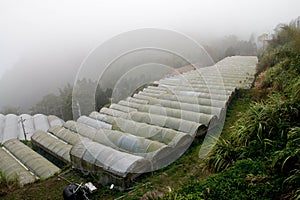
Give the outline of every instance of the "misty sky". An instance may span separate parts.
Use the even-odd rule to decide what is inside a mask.
[[[104,1],[72,0],[0,0],[0,81],[8,77],[3,83],[8,84],[0,88],[0,106],[6,102],[1,102],[1,96],[11,94],[1,90],[16,87],[13,83],[20,84],[29,81],[31,85],[37,83],[31,80],[43,81],[50,86],[51,82],[43,77],[54,73],[54,71],[61,71],[61,76],[56,77],[57,80],[64,79],[64,74],[69,72],[67,68],[75,71],[91,49],[95,48],[99,44],[117,34],[134,29],[151,27],[175,30],[186,34],[200,42],[216,37],[233,34],[247,40],[252,32],[257,35],[267,32],[271,32],[278,23],[287,23],[300,15],[300,0],[201,0],[173,1],[152,0],[148,1],[140,0],[114,0]],[[71,82],[75,76],[75,72],[60,82],[55,87],[60,86],[66,82]],[[14,77],[8,73],[15,68],[19,73]],[[35,72],[43,78],[29,76]]]

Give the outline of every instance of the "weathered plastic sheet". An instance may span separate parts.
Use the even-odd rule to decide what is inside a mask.
[[[40,155],[24,144],[17,139],[12,139],[7,141],[2,145],[12,154],[23,164],[31,171],[41,179],[45,179],[55,174],[56,173],[60,172],[60,169],[50,162],[47,159]]]
[[[137,122],[141,122],[158,126],[163,127],[165,127],[191,134],[191,135],[196,133],[199,128],[205,127],[205,125],[198,123],[180,119],[176,118],[153,114],[150,113],[134,112],[127,113],[112,109],[103,107],[100,111],[100,113],[101,113],[117,117],[125,118],[126,119],[130,119]]]
[[[227,106],[227,101],[223,101],[211,99],[194,97],[184,96],[180,95],[164,94],[157,94],[140,92],[137,94],[133,95],[133,97],[140,99],[142,95],[143,96],[146,96],[155,98],[163,100],[175,101],[180,102],[194,104],[209,106],[221,108],[226,108]]]
[[[139,136],[160,142],[166,144],[170,146],[176,146],[182,139],[187,138],[193,138],[195,133],[192,135],[174,130],[147,124],[145,123],[141,123],[130,120],[123,119],[110,116],[98,113],[99,112],[92,112],[89,117],[99,120],[103,120],[111,123],[118,129],[124,132],[127,132],[137,136]]]
[[[0,171],[5,178],[8,184],[12,184],[16,182],[17,180],[18,185],[22,187],[26,184],[32,183],[36,181],[36,177],[32,174],[23,166],[12,156],[6,151],[2,148],[0,148]]]
[[[136,173],[143,173],[149,171],[151,165],[149,161],[141,156],[137,156],[116,150],[112,148],[90,140],[81,140],[81,142],[73,146],[70,153],[71,157],[72,164],[75,168],[93,173],[98,172],[104,170],[112,173],[116,175],[121,177],[125,177],[129,174]]]
[[[64,122],[63,120],[53,115],[50,115],[46,118],[48,118],[48,121],[50,125],[50,127],[57,125],[62,126]]]
[[[147,96],[143,96],[135,95],[138,97],[145,99],[148,103],[150,105],[159,105],[164,107],[178,109],[188,111],[192,111],[192,112],[208,114],[215,115],[219,118],[224,114],[225,114],[225,110],[222,108],[213,107],[209,106],[194,104],[187,103],[174,101],[164,100],[158,99],[151,97]],[[124,105],[129,105],[132,103],[136,103],[135,98],[130,97],[125,100],[127,101],[120,101],[119,104]],[[143,104],[141,105],[145,105],[147,104]]]
[[[98,129],[106,129],[110,130],[112,129],[112,125],[107,123],[103,122],[90,118],[86,116],[80,116],[77,120],[77,122],[83,123],[90,126],[95,128]]]
[[[119,110],[125,112],[128,110],[126,109],[133,109],[130,111],[134,112],[138,110],[139,112],[152,114],[176,118],[180,119],[194,122],[209,126],[211,122],[214,123],[217,121],[217,116],[209,114],[192,112],[183,110],[164,107],[156,105],[151,106],[149,105],[144,105],[131,103],[126,105],[123,100],[123,102],[119,102],[119,104],[113,104],[109,107],[116,110]]]
[[[143,137],[136,136],[131,134],[122,132],[120,131],[103,129],[97,130],[91,130],[91,127],[85,125],[74,121],[69,121],[65,123],[65,126],[74,132],[76,132],[83,136],[88,138],[94,141],[113,148],[117,150],[130,153],[136,155],[140,155],[144,157],[148,157],[145,154],[151,153],[161,149],[162,148],[168,146],[164,144],[157,141],[150,140]]]
[[[48,129],[48,132],[52,134],[63,141],[71,145],[75,145],[80,139],[80,135],[76,132],[74,132],[61,126],[52,126],[52,127]]]
[[[72,146],[63,142],[57,138],[56,138],[52,136],[48,133],[43,131],[37,131],[32,137],[32,141],[33,145],[38,147],[42,149],[53,156],[62,161],[65,163],[70,163],[70,157],[69,153]],[[52,174],[58,172],[57,169],[53,168],[49,174]],[[44,164],[45,166],[48,164]]]

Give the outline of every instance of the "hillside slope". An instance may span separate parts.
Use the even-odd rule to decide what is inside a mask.
[[[231,128],[231,132],[223,135],[223,139],[220,140],[213,151],[206,160],[206,166],[216,173],[210,176],[205,181],[196,181],[183,187],[167,196],[166,199],[263,199],[300,199],[300,171],[299,167],[300,163],[300,112],[300,31],[288,26],[284,26],[279,32],[274,35],[273,39],[269,41],[269,45],[260,58],[257,68],[258,76],[255,86],[249,93],[253,101],[247,110],[241,114]]]

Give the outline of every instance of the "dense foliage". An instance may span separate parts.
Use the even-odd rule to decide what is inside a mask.
[[[34,106],[30,110],[30,114],[42,113],[48,115],[54,115],[59,117],[65,120],[69,120],[73,119],[72,105],[73,86],[68,84],[60,89],[58,94],[54,94],[52,93],[45,96]],[[96,88],[96,92],[92,91],[91,93],[89,90],[94,87],[95,83],[90,80],[83,79],[83,80],[78,81],[77,87],[81,87],[77,91],[81,92],[79,95],[84,98],[84,102],[88,105],[93,105],[93,99],[95,99],[95,109],[98,110],[106,104],[110,103],[110,99],[112,90],[108,88],[104,91],[99,87]],[[87,110],[83,107],[86,105],[81,105],[81,110]],[[11,112],[12,108],[6,108]],[[86,113],[80,113],[86,115],[90,112]]]
[[[204,181],[199,182],[194,184],[190,184],[183,187],[175,193],[169,195],[167,198],[172,199],[217,199],[221,200],[234,199],[238,200],[243,199],[256,199],[260,198],[269,199],[274,199],[278,193],[277,188],[274,188],[272,181],[267,174],[266,169],[263,162],[254,161],[250,160],[240,160],[235,163],[231,168],[225,169],[222,173],[216,174],[210,176]]]
[[[216,173],[205,180],[187,185],[165,198],[189,199],[300,199],[300,96],[300,30],[294,29],[293,27],[285,26],[273,36],[273,39],[269,41],[269,45],[260,58],[257,68],[258,72],[263,74],[260,85],[251,92],[252,97],[256,97],[256,93],[264,93],[251,104],[249,109],[241,114],[238,119],[231,128],[231,133],[223,138],[219,140],[214,150],[206,161],[208,167],[216,172]]]

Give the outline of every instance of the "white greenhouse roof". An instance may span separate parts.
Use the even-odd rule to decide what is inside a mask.
[[[52,115],[48,116],[41,114],[37,114],[32,116],[27,114],[22,114],[18,116],[14,114],[12,114],[4,115],[0,114],[0,144],[4,143],[6,141],[11,139],[16,138],[20,140],[25,140],[24,131],[25,129],[26,138],[27,140],[31,140],[31,135],[38,130],[46,131],[52,126],[57,125],[61,125],[65,122],[63,120],[57,117]],[[24,129],[23,131],[22,122],[23,121]]]

